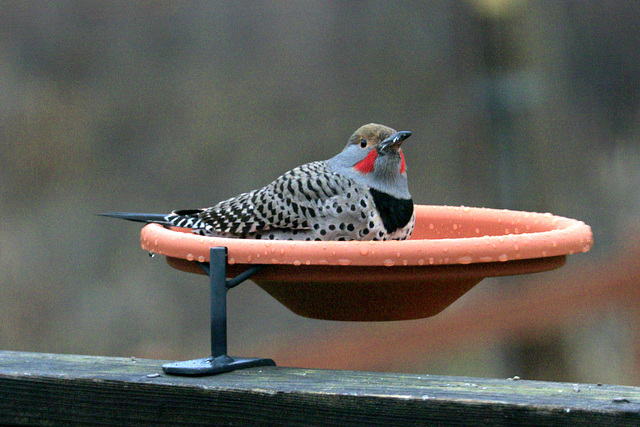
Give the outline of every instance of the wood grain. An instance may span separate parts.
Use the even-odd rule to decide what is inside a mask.
[[[0,423],[19,425],[213,425],[252,425],[256,424],[301,425],[529,425],[572,425],[587,422],[591,425],[640,425],[640,389],[636,387],[424,375],[270,367],[255,368],[212,376],[195,378],[168,376],[162,373],[161,366],[165,361],[140,359],[0,351]]]

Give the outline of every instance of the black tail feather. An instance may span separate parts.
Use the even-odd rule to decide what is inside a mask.
[[[140,222],[147,223],[156,223],[168,225],[169,224],[166,219],[167,215],[165,214],[134,213],[128,212],[107,212],[103,213],[99,213],[96,215],[114,218],[123,219],[130,221]]]

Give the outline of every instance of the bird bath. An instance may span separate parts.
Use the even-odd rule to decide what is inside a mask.
[[[146,225],[141,232],[142,249],[165,256],[172,267],[185,271],[204,274],[197,262],[209,262],[209,247],[226,247],[228,251],[227,275],[234,277],[256,263],[269,266],[251,277],[254,282],[292,311],[303,316],[319,319],[355,321],[383,321],[425,318],[440,312],[486,277],[533,273],[555,269],[564,265],[567,255],[588,251],[593,244],[591,228],[582,222],[549,214],[479,208],[416,205],[416,227],[410,240],[402,241],[386,241],[314,242],[258,240],[205,237],[153,224]]]
[[[533,273],[551,270],[563,266],[567,255],[588,251],[593,244],[591,228],[582,222],[549,214],[466,207],[419,206],[415,207],[416,223],[411,239],[403,241],[304,242],[300,241],[238,239],[199,236],[184,229],[171,229],[155,224],[148,224],[141,230],[141,244],[143,249],[166,257],[170,266],[184,271],[209,275],[211,286],[211,357],[162,365],[166,373],[180,375],[208,375],[250,367],[276,365],[271,359],[231,357],[227,355],[226,290],[249,278],[288,308],[299,315],[319,319],[351,321],[387,321],[425,318],[439,313],[486,277]]]

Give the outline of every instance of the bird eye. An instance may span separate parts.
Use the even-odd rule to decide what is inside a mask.
[[[360,147],[365,148],[367,146],[367,142],[364,138],[362,139],[361,139],[360,143]]]

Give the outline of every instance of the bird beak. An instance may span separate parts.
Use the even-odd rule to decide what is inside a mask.
[[[400,131],[393,134],[388,138],[383,141],[379,144],[379,151],[387,151],[391,149],[397,151],[404,140],[413,134],[409,131]]]

